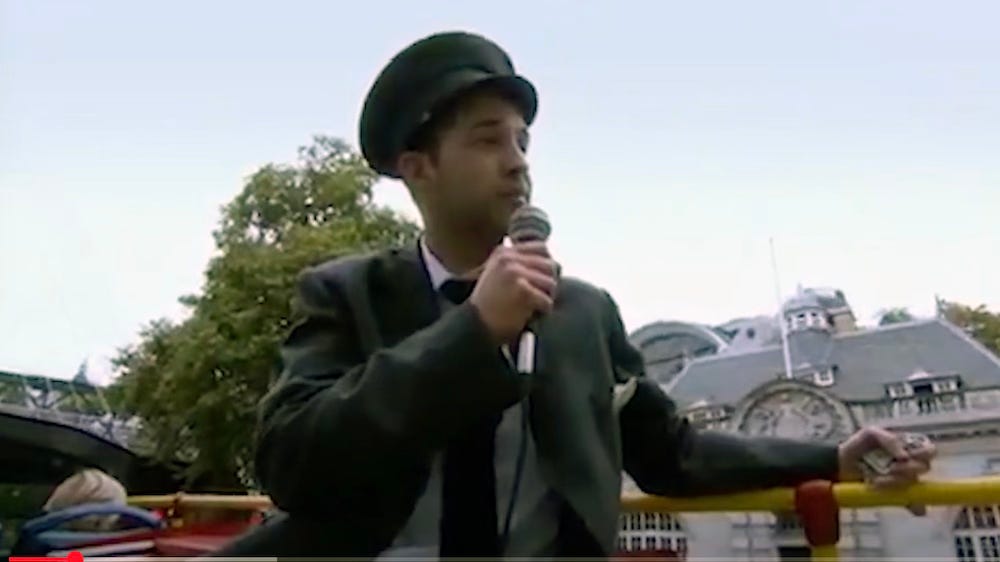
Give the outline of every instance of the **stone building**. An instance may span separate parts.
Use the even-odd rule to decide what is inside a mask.
[[[716,430],[837,442],[863,425],[877,424],[895,430],[915,431],[931,435],[941,451],[931,478],[960,478],[1000,472],[1000,360],[960,329],[940,317],[874,328],[859,328],[844,295],[835,290],[806,290],[784,304],[781,318],[741,319],[716,328],[675,322],[660,322],[637,330],[631,338],[647,359],[648,371],[678,403],[693,425]],[[846,558],[932,558],[936,560],[1000,561],[1000,511],[996,505],[929,508],[927,516],[918,518],[899,508],[842,510],[841,554]],[[625,551],[667,548],[693,559],[774,560],[799,557],[809,551],[794,515],[769,513],[731,514],[641,514],[623,516],[619,547]],[[778,322],[783,322],[788,331],[787,362]]]

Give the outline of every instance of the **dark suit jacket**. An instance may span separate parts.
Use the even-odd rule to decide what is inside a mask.
[[[622,468],[628,472],[645,492],[670,496],[694,496],[794,484],[813,478],[832,478],[836,472],[836,447],[694,431],[677,412],[674,404],[653,381],[645,379],[642,355],[629,344],[616,306],[607,293],[578,280],[563,278],[554,311],[539,322],[536,373],[528,379],[516,375],[504,361],[473,306],[467,303],[441,315],[416,247],[333,261],[307,271],[301,276],[299,298],[306,319],[293,330],[282,349],[284,374],[262,404],[257,467],[263,485],[278,507],[290,514],[294,546],[260,547],[283,550],[255,554],[373,556],[386,548],[406,522],[427,481],[433,454],[485,412],[500,412],[530,393],[530,419],[542,475],[564,502],[569,516],[562,527],[583,556],[611,553],[616,539]],[[612,386],[630,377],[640,377],[635,395],[618,417],[612,410]]]

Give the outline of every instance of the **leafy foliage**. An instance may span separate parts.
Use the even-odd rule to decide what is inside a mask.
[[[251,484],[252,439],[256,421],[256,405],[271,384],[278,362],[278,345],[296,320],[291,303],[298,273],[306,267],[337,256],[412,242],[418,233],[416,225],[373,203],[372,190],[376,177],[360,156],[339,140],[318,136],[312,145],[301,149],[299,161],[291,165],[265,165],[249,178],[242,192],[224,208],[214,238],[218,252],[208,265],[201,294],[181,297],[191,314],[183,321],[155,320],[143,329],[136,344],[121,350],[114,363],[121,375],[115,384],[116,400],[126,412],[139,416],[143,422],[141,446],[159,462],[182,462],[187,480],[215,490],[240,488]]]
[[[915,321],[915,317],[911,314],[909,310],[905,308],[892,308],[881,311],[878,315],[879,320],[877,325],[882,326]]]
[[[995,354],[1000,355],[1000,313],[995,313],[988,310],[985,305],[973,307],[951,302],[941,302],[938,307],[946,319],[963,329],[972,337],[981,343]]]

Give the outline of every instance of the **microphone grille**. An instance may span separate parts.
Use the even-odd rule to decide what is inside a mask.
[[[547,214],[539,208],[529,205],[522,205],[512,214],[509,225],[508,234],[513,242],[546,241],[551,233],[551,226]]]

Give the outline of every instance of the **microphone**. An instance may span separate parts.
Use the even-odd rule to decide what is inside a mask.
[[[511,217],[508,229],[508,235],[512,242],[519,243],[538,241],[546,241],[551,233],[551,226],[547,214],[539,208],[526,204],[515,210]],[[516,364],[519,374],[533,374],[535,365],[536,339],[531,327],[534,319],[529,324],[522,333],[519,342]]]

